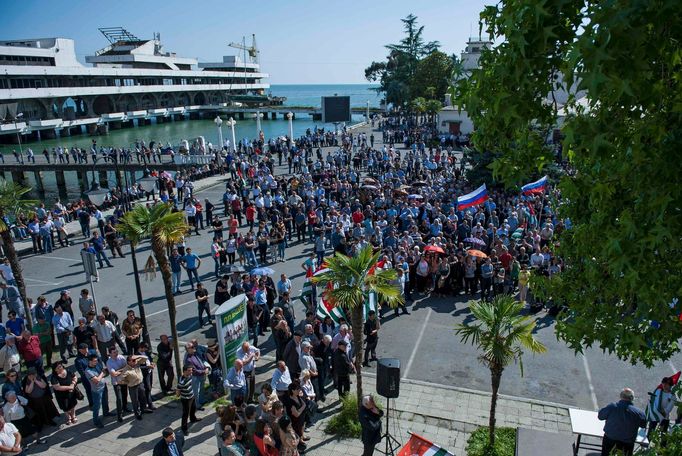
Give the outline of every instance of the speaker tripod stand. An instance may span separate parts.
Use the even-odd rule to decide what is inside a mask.
[[[378,452],[387,456],[394,456],[396,451],[400,448],[401,444],[397,440],[390,432],[390,398],[386,398],[387,402],[385,418],[386,422],[385,432],[381,437],[385,443],[385,451],[377,450]]]

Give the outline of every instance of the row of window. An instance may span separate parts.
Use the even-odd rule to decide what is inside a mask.
[[[261,80],[254,78],[159,78],[151,77],[129,78],[72,77],[42,78],[22,78],[6,77],[0,79],[0,89],[12,89],[33,88],[52,87],[57,88],[80,87],[121,87],[165,85],[197,85],[218,84],[222,85],[245,84],[257,84]]]
[[[0,55],[0,65],[20,65],[43,66],[55,66],[54,58],[50,57],[28,56]]]

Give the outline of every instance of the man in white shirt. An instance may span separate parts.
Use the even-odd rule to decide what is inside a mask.
[[[115,346],[109,347],[109,357],[106,362],[106,366],[110,375],[116,398],[116,410],[118,422],[122,422],[123,412],[131,412],[127,405],[128,393],[127,385],[117,383],[121,374],[121,370],[127,365],[127,361],[125,357],[119,353]]]
[[[21,435],[16,427],[11,423],[5,422],[4,418],[0,415],[0,456],[6,456],[23,454],[21,443],[22,439]]]
[[[261,354],[259,349],[250,345],[248,341],[242,343],[241,347],[237,350],[236,355],[237,359],[242,361],[244,374],[247,382],[247,393],[245,399],[246,403],[253,402],[253,398],[255,393],[255,371],[256,363],[259,359]]]
[[[104,315],[100,314],[92,326],[96,336],[97,342],[97,347],[99,350],[103,361],[106,362],[108,358],[109,349],[115,346],[116,340],[116,328],[112,322],[107,320]]]

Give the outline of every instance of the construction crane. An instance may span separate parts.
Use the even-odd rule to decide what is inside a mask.
[[[252,34],[252,46],[246,46],[244,37],[242,43],[237,43],[233,42],[228,45],[230,47],[242,50],[248,53],[249,59],[249,63],[259,64],[259,51],[257,47],[256,41],[255,34]]]

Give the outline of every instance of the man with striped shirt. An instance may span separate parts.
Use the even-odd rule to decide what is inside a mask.
[[[196,417],[196,404],[194,398],[194,394],[192,386],[192,377],[193,367],[190,365],[184,365],[182,375],[177,382],[176,393],[180,398],[182,406],[182,411],[181,428],[184,435],[188,435],[188,421],[195,422],[199,421],[200,419]]]

